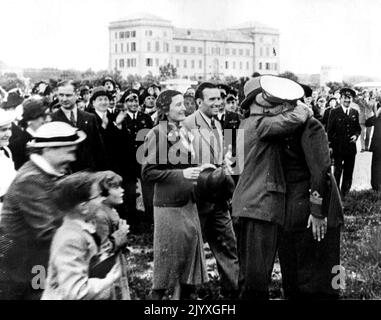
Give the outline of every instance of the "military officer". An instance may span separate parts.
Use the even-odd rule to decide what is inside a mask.
[[[341,106],[332,110],[329,117],[327,130],[329,142],[333,152],[334,166],[334,173],[337,184],[339,187],[343,197],[347,194],[351,188],[353,171],[355,163],[355,158],[357,151],[356,142],[361,133],[361,128],[359,122],[359,112],[351,107],[352,100],[356,95],[355,91],[349,88],[343,88],[340,90],[341,98]]]

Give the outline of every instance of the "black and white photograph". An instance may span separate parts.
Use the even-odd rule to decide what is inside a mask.
[[[381,61],[381,0],[0,0],[0,300],[150,300],[141,315],[236,315],[239,303],[247,301],[271,302],[275,300],[300,301],[381,300]],[[190,309],[175,306],[161,309],[162,302],[171,300],[185,301]]]

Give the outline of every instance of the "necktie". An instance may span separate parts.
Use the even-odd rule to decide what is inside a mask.
[[[70,113],[70,121],[75,128],[76,126],[76,121],[75,119],[73,110],[71,110]]]
[[[211,118],[211,126],[214,136],[216,140],[216,142],[214,142],[214,146],[216,143],[217,145],[218,152],[220,152],[220,136],[217,128],[215,124],[215,119],[213,118]]]

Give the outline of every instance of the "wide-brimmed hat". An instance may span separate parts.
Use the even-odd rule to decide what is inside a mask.
[[[77,129],[64,122],[57,121],[53,121],[45,124],[38,128],[32,140],[28,143],[28,147],[36,148],[55,147],[61,147],[75,145],[85,140],[86,136],[84,132]]]
[[[353,89],[345,87],[341,89],[340,88],[340,92],[339,90],[341,96],[351,96],[352,98],[356,97],[356,93]]]
[[[97,86],[99,87],[95,87],[92,91],[92,94],[89,100],[91,104],[97,97],[102,96],[107,96],[111,101],[112,95],[109,91],[108,92],[104,86]]]
[[[7,125],[8,125],[14,121],[15,119],[15,114],[12,112],[8,112],[2,109],[0,109],[0,127]]]
[[[7,101],[3,104],[2,103],[2,108],[4,109],[8,109],[15,108],[21,104],[24,100],[24,99],[17,91],[13,91],[8,93]]]

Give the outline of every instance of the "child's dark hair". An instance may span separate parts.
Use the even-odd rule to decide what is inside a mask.
[[[109,170],[108,171],[104,171],[100,172],[97,173],[97,179],[99,180],[99,184],[101,189],[102,195],[106,197],[109,195],[109,190],[112,188],[117,188],[121,186],[122,182],[122,177],[114,172]]]
[[[56,186],[54,192],[54,199],[59,210],[63,211],[65,214],[73,209],[79,204],[86,201],[90,200],[91,194],[91,189],[94,183],[98,182],[97,174],[89,172],[79,172],[68,176],[59,181]]]

